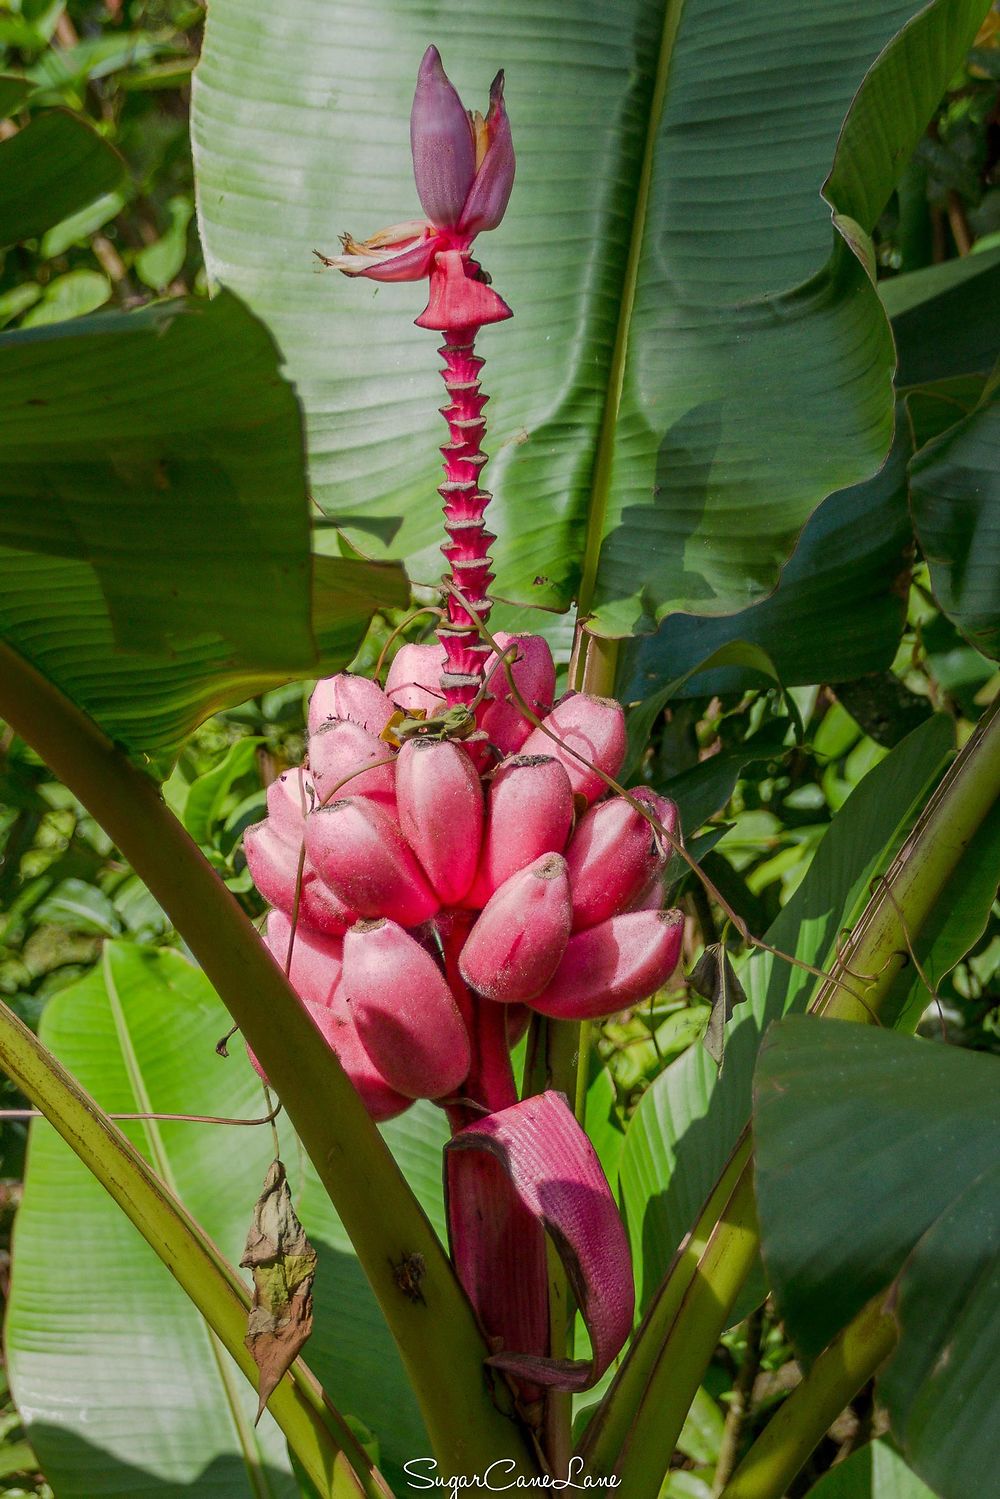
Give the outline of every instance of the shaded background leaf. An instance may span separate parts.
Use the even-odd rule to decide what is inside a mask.
[[[395,567],[339,557],[311,558],[299,410],[269,333],[230,295],[205,303],[173,303],[0,338],[0,498],[0,628],[7,640],[135,754],[168,759],[186,733],[212,710],[287,680],[335,669],[349,661],[375,608],[407,599],[404,575]]]

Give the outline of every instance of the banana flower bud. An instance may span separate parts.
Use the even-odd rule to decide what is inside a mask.
[[[492,83],[487,115],[468,112],[444,71],[438,50],[429,46],[420,65],[411,115],[411,142],[416,190],[427,218],[394,225],[361,243],[348,234],[342,237],[343,254],[333,257],[318,255],[323,264],[349,274],[385,281],[430,279],[429,305],[417,320],[419,326],[440,329],[483,326],[510,317],[510,309],[492,289],[468,252],[477,233],[497,227],[504,215],[514,180],[515,164],[510,125],[503,97],[504,73],[498,73]]]

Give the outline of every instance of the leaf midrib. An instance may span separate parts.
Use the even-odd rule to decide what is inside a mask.
[[[274,1499],[273,1491],[262,1466],[255,1438],[240,1404],[232,1369],[228,1367],[228,1355],[199,1314],[198,1319],[209,1345],[243,1456],[249,1485],[255,1499]],[[151,1115],[154,1111],[134,1046],[114,977],[110,944],[105,942],[102,953],[102,974],[128,1080],[140,1112]],[[147,1119],[141,1123],[153,1165],[170,1192],[180,1201],[180,1196],[167,1152],[156,1119]]]
[[[659,51],[647,118],[643,155],[633,209],[630,234],[604,404],[597,438],[588,505],[584,553],[577,599],[577,620],[584,620],[591,611],[609,501],[615,439],[623,388],[629,337],[650,196],[656,139],[665,101],[667,82],[685,0],[665,0]]]

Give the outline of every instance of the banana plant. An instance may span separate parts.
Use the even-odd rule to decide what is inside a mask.
[[[697,671],[773,672],[767,635],[741,647],[740,622],[786,586],[782,568],[828,506],[906,505],[905,449],[890,454],[896,422],[895,345],[875,283],[870,232],[987,8],[981,1],[888,2],[803,17],[786,0],[726,9],[628,0],[608,11],[565,5],[554,18],[447,4],[437,16],[451,77],[406,7],[385,6],[378,38],[357,32],[357,13],[219,0],[209,18],[194,104],[199,219],[215,297],[0,338],[4,449],[0,712],[83,802],[169,915],[278,1098],[306,1154],[317,1222],[337,1219],[330,1243],[358,1264],[398,1361],[405,1442],[394,1440],[390,1400],[376,1432],[387,1460],[374,1457],[342,1365],[326,1387],[292,1354],[265,1383],[243,1340],[249,1294],[230,1262],[232,1222],[156,1125],[141,963],[107,953],[93,1015],[109,1014],[124,1055],[131,1098],[149,1118],[130,1140],[83,1086],[90,1069],[77,1037],[53,1019],[50,1050],[8,1012],[0,1026],[4,1066],[173,1274],[209,1328],[221,1400],[242,1458],[225,1491],[387,1495],[420,1476],[502,1473],[527,1486],[576,1475],[634,1497],[659,1494],[686,1417],[724,1329],[759,1297],[749,1089],[764,1027],[788,1009],[912,1027],[913,1007],[898,1003],[903,965],[940,937],[941,909],[957,881],[964,915],[989,908],[978,872],[995,836],[998,717],[992,709],[930,794],[952,746],[939,718],[897,747],[862,808],[828,833],[835,896],[820,865],[773,933],[752,934],[722,1076],[702,1057],[705,1113],[726,1111],[685,1216],[655,1275],[628,1208],[650,1109],[632,1123],[620,1175],[587,1137],[591,1023],[656,993],[681,957],[682,916],[664,894],[676,860],[731,910],[684,843],[676,803],[618,779],[629,752],[622,643],[682,617],[736,616],[729,638],[681,673],[644,671],[655,708],[632,713],[632,763],[641,725]],[[319,678],[309,708],[307,758],[268,791],[266,817],[244,833],[246,860],[270,907],[263,940],[164,800],[159,787],[188,731],[214,709],[294,679]],[[962,525],[931,505],[970,442],[987,443],[996,382],[983,383],[950,442],[937,434],[914,464],[918,525],[933,526],[942,578],[959,571]],[[732,1493],[780,1494],[823,1430],[833,1367],[847,1316],[829,1329],[781,1434],[796,1462],[764,1455],[732,1477]],[[405,644],[382,683],[345,670],[376,610],[436,597],[437,641]],[[141,1443],[106,1481],[36,1418],[38,1452],[97,1491],[138,1493]],[[883,1360],[890,1342],[879,1306],[852,1341],[851,1377],[831,1380],[842,1404]],[[906,1404],[906,1380],[894,1369],[894,1418],[915,1466],[948,1495],[948,1476]],[[444,1196],[417,1197],[405,1170],[407,1123],[443,1163]],[[40,1382],[27,1333],[27,1292],[14,1288],[12,1369],[27,1390]],[[434,472],[435,379],[427,332],[439,333],[445,383],[444,479]],[[260,1437],[233,1385],[235,1363],[287,1440],[297,1481],[266,1423]],[[883,536],[862,537],[853,569],[891,596]],[[473,79],[489,50],[495,75],[486,113],[467,112],[452,78]],[[996,640],[983,586],[946,608]],[[144,977],[180,992],[196,1026],[187,964]],[[37,1238],[46,1189],[37,1177],[24,1221]],[[527,1066],[519,1089],[511,1053],[527,1027]],[[189,1215],[195,1195],[225,1247]],[[572,629],[534,612],[574,607]],[[556,698],[557,660],[569,655],[566,694]]]

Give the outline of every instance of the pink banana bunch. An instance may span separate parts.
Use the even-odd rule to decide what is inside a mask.
[[[268,818],[245,831],[245,853],[256,886],[272,905],[265,940],[377,1120],[397,1115],[415,1098],[454,1100],[467,1096],[490,1110],[513,1102],[506,1058],[483,1051],[484,1029],[514,1039],[523,1027],[525,1007],[562,1019],[589,1019],[623,1010],[656,992],[677,965],[682,929],[680,912],[660,910],[667,845],[642,814],[621,797],[608,795],[592,764],[613,777],[626,752],[623,710],[613,701],[571,692],[549,709],[556,674],[546,642],[538,637],[500,635],[500,648],[517,652],[512,677],[545,726],[533,727],[512,701],[506,680],[476,712],[502,759],[483,778],[460,740],[414,736],[397,748],[382,738],[397,713],[432,695],[442,666],[440,647],[403,646],[392,665],[385,693],[369,680],[344,674],[319,683],[311,700],[308,765],[285,773],[268,790]],[[673,835],[678,825],[673,805],[643,787],[634,794]]]

